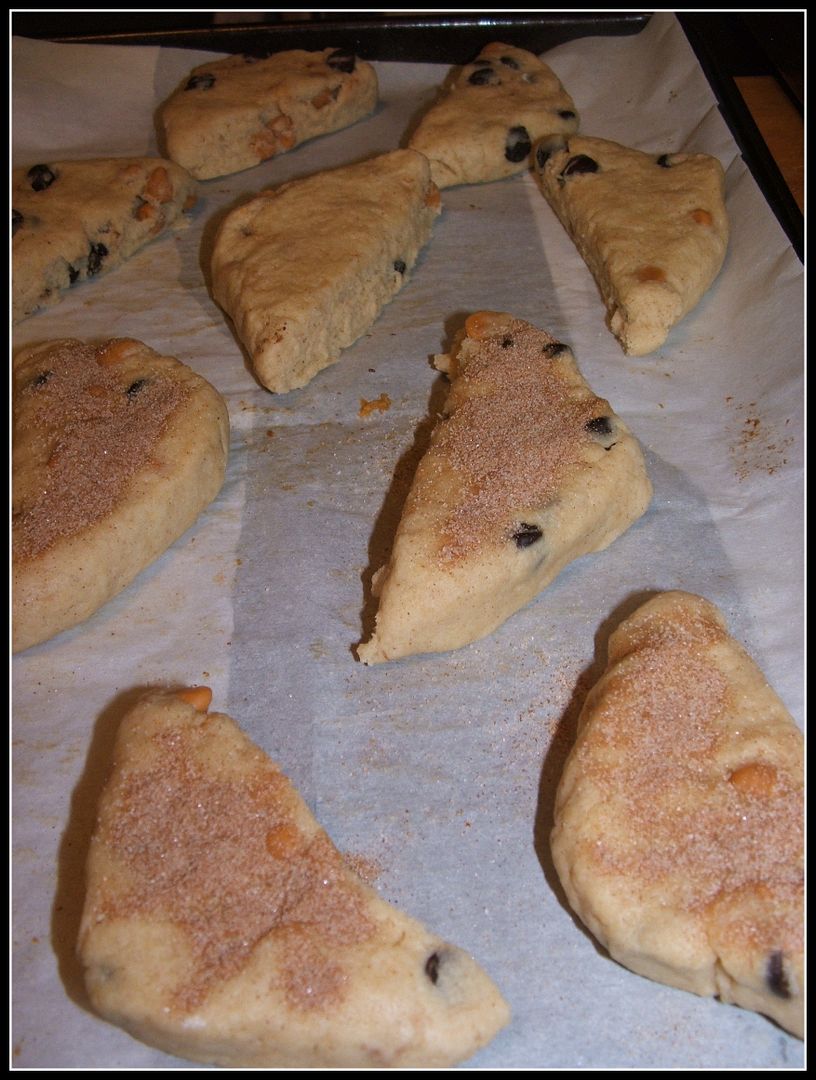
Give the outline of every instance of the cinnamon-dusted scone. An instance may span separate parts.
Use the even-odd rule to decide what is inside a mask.
[[[59,302],[62,292],[75,284],[101,275],[117,266],[164,231],[197,201],[197,183],[184,169],[170,161],[153,158],[118,158],[81,161],[51,162],[13,171],[11,196],[12,266],[12,313],[14,322],[26,318],[41,308]]]
[[[388,301],[401,289],[430,235],[440,208],[440,194],[430,178],[428,160],[410,150],[398,150],[349,166],[321,172],[267,191],[231,212],[220,226],[212,257],[213,295],[232,320],[239,338],[249,353],[258,379],[269,390],[280,394],[306,385],[319,371],[338,360],[341,351],[367,331]]]
[[[638,973],[661,982],[766,1014],[797,1036],[803,1037],[804,976],[803,971],[803,741],[801,733],[750,657],[728,633],[722,614],[707,600],[682,592],[667,592],[643,605],[610,636],[608,668],[585,701],[577,739],[558,789],[552,843],[553,859],[571,906],[616,960]]]
[[[15,356],[13,366],[13,605],[13,651],[23,650],[85,620],[126,585],[185,531],[217,494],[223,482],[228,448],[228,417],[224,401],[211,385],[179,361],[158,354],[139,341],[117,338],[96,346],[68,338],[29,348]]]
[[[327,48],[321,51],[290,50],[259,58],[248,55],[236,55],[195,67],[163,106],[159,114],[168,156],[202,180],[242,171],[317,136],[345,128],[373,111],[378,101],[378,82],[375,69],[346,50]]]
[[[367,665],[419,653],[451,650],[489,634],[548,585],[570,561],[606,547],[646,511],[652,491],[639,445],[607,401],[597,398],[583,378],[568,347],[545,332],[505,313],[481,312],[470,316],[450,355],[436,357],[437,365],[453,379],[442,419],[437,425],[409,492],[388,563],[375,574],[373,588],[380,601],[373,637],[356,650]]]
[[[91,1001],[101,1015],[147,1043],[191,1060],[238,1068],[446,1067],[468,1057],[490,1040],[509,1018],[508,1008],[490,979],[472,958],[385,902],[349,868],[283,772],[226,715],[207,712],[212,694],[205,687],[148,693],[122,722],[88,857],[87,894],[77,945]]]
[[[546,134],[577,132],[579,120],[575,105],[552,70],[535,55],[526,50],[497,42],[486,45],[473,62],[453,71],[444,85],[439,98],[428,110],[410,137],[409,145],[430,158],[433,179],[440,188],[499,180],[524,171],[529,167],[532,144]]]
[[[729,225],[725,204],[723,167],[717,159],[705,154],[649,154],[598,138],[552,136],[537,142],[534,152],[534,172],[545,196],[595,278],[607,309],[608,325],[628,355],[640,356],[659,349],[672,327],[696,306],[722,268],[728,243]]]

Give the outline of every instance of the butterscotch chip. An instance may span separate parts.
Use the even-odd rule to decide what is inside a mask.
[[[656,596],[623,622],[610,638],[607,670],[585,700],[577,739],[558,788],[551,844],[554,862],[570,904],[615,960],[651,979],[763,1013],[800,1038],[804,1033],[803,888],[803,736],[750,657],[729,634],[720,612],[708,600],[678,591]]]
[[[202,712],[176,692],[150,692],[127,714],[121,726],[88,857],[87,893],[77,946],[94,1009],[141,1040],[179,1057],[229,1067],[286,1068],[447,1067],[470,1056],[508,1022],[508,1008],[492,982],[469,956],[385,902],[350,869],[281,770],[223,714]]]

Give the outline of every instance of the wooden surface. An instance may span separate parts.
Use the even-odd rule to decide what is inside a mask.
[[[735,76],[735,82],[750,112],[800,209],[804,213],[804,128],[802,116],[773,76]]]

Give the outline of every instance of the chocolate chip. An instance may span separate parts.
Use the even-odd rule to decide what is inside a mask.
[[[396,272],[402,275],[404,275],[407,269],[406,264],[403,260],[398,259],[393,262],[393,267]]]
[[[138,394],[147,383],[148,379],[139,379],[129,386],[126,392],[127,397],[131,400],[134,400]]]
[[[509,348],[514,345],[514,341],[512,337],[507,337],[502,340],[501,345],[502,348]]]
[[[87,276],[89,277],[97,275],[101,269],[103,259],[109,254],[108,249],[103,243],[92,243],[90,246],[87,265]]]
[[[40,388],[46,384],[53,375],[52,371],[47,370],[38,374],[30,384],[35,388]]]
[[[353,53],[340,49],[335,49],[326,59],[327,65],[335,70],[347,73],[353,72],[356,65],[356,58]]]
[[[571,120],[576,118],[576,113],[571,110],[563,109],[565,110],[558,110],[558,116],[565,120]]]
[[[77,281],[80,276],[80,271],[72,265],[68,264],[67,270],[68,268],[69,283],[73,284]]]
[[[569,347],[565,344],[560,342],[552,342],[543,346],[542,351],[543,354],[551,358],[557,357],[567,351]]]
[[[532,148],[532,144],[529,133],[525,127],[519,125],[511,128],[508,132],[505,148],[505,158],[512,163],[518,163],[524,161],[529,155]]]
[[[438,953],[434,951],[428,958],[425,965],[425,973],[431,982],[436,985],[438,981],[438,977],[440,961],[440,957]]]
[[[14,236],[25,220],[23,216],[18,210],[12,208],[11,215],[11,230],[12,236]]]
[[[611,435],[613,430],[610,418],[606,416],[602,416],[588,420],[584,427],[590,434],[597,435]]]
[[[657,158],[656,163],[659,166],[665,168],[670,168],[671,166],[670,155],[666,154],[662,154]]]
[[[546,162],[554,152],[560,151],[568,149],[568,144],[562,135],[554,134],[541,139],[537,144],[535,154],[536,163],[539,169],[543,169]]]
[[[45,190],[51,186],[56,179],[56,175],[47,164],[37,164],[29,169],[27,175],[33,190],[39,192]]]
[[[515,70],[519,70],[520,66],[516,60],[512,57],[508,56],[503,56],[499,59],[501,63]]]
[[[512,538],[519,549],[524,549],[537,542],[541,538],[543,534],[542,530],[538,526],[525,523],[521,523],[512,534]]]
[[[594,173],[598,171],[599,167],[597,162],[585,154],[580,154],[570,158],[559,177],[562,179],[569,176],[576,175]]]
[[[787,999],[791,997],[790,984],[784,966],[784,953],[778,950],[769,954],[766,967],[765,981],[770,991],[780,998]]]
[[[192,90],[196,89],[209,90],[215,83],[216,79],[215,75],[208,73],[202,73],[191,77],[185,86],[185,90]]]
[[[501,81],[497,73],[490,67],[486,67],[472,72],[468,78],[468,83],[475,85],[498,85]]]

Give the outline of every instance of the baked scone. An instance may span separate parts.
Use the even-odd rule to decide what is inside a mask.
[[[12,315],[15,322],[59,301],[63,291],[73,285],[109,272],[161,233],[197,201],[197,184],[191,176],[174,162],[153,158],[117,158],[81,161],[51,162],[13,171],[11,196],[12,266]]]
[[[166,144],[166,153],[198,179],[204,180],[248,169],[307,140],[349,126],[374,110],[378,99],[378,82],[375,69],[346,50],[327,48],[321,51],[289,50],[263,58],[237,54],[196,67],[161,108],[160,121]]]
[[[357,648],[359,658],[369,664],[420,653],[447,651],[486,636],[540,592],[571,560],[604,549],[646,511],[652,492],[639,444],[607,402],[597,397],[584,380],[568,347],[536,327],[504,313],[480,312],[470,316],[450,355],[438,356],[436,362],[452,379],[443,417],[432,433],[430,445],[420,462],[402,514],[388,563],[374,574],[373,591],[380,598],[373,638]]]
[[[85,620],[127,585],[191,525],[222,488],[228,449],[228,415],[223,399],[209,383],[175,358],[161,356],[135,339],[113,339],[97,346],[68,338],[24,349],[13,360],[13,435],[12,606],[14,651],[25,649]]]
[[[606,140],[582,136],[552,137],[538,141],[533,152],[534,172],[546,199],[571,237],[595,279],[607,309],[607,323],[627,354],[640,357],[661,347],[673,326],[695,307],[720,273],[730,234],[724,194],[724,171],[718,159],[705,154],[649,154]]]
[[[610,638],[608,668],[585,701],[576,742],[558,787],[552,843],[553,860],[572,908],[616,960],[641,975],[701,995],[712,996],[767,1015],[800,1038],[804,1029],[803,916],[803,737],[751,658],[728,633],[722,614],[708,601],[681,591],[656,595],[622,623]]]
[[[430,178],[428,161],[420,154],[410,150],[398,150],[353,165],[320,172],[266,191],[228,214],[219,229],[212,256],[213,296],[233,321],[237,335],[249,353],[258,379],[267,389],[280,394],[306,385],[318,372],[338,359],[342,351],[368,330],[381,311],[405,283],[422,247],[428,240],[440,208],[440,194]]]
[[[579,118],[574,103],[553,71],[534,54],[526,50],[494,41],[484,47],[472,63],[453,70],[441,91],[410,137],[408,145],[426,155],[431,162],[432,177],[439,188],[499,180],[522,172],[529,167],[532,144],[549,133],[572,133],[578,130]]]
[[[283,772],[226,715],[207,712],[212,694],[206,687],[150,692],[127,714],[121,726],[88,857],[87,895],[77,944],[91,1001],[101,1015],[145,1042],[186,1059],[231,1067],[282,1068],[445,1067],[470,1056],[508,1022],[509,1010],[490,978],[464,951],[444,941],[384,901],[349,868]]]

